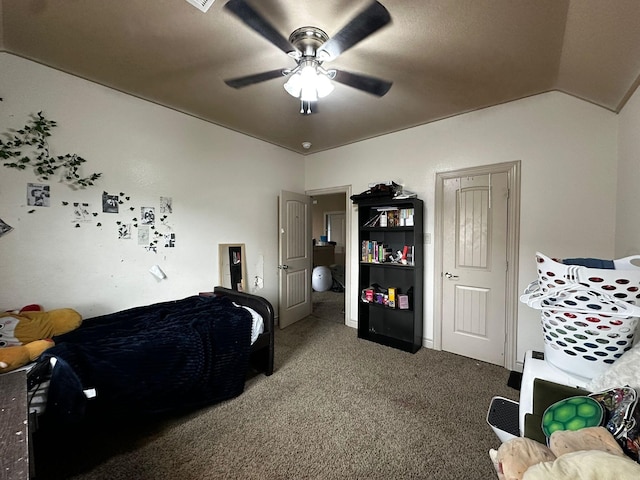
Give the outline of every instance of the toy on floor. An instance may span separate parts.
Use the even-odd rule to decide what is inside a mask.
[[[36,359],[46,350],[56,344],[51,338],[73,330],[79,327],[82,321],[81,315],[73,309],[66,308],[44,311],[37,305],[29,305],[17,312],[10,312],[0,313],[0,373],[5,373],[21,367]]]

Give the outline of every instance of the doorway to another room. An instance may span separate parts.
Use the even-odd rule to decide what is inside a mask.
[[[307,192],[312,197],[312,216],[313,262],[312,291],[312,314],[319,318],[346,323],[346,299],[345,292],[347,288],[347,238],[348,234],[347,221],[347,204],[348,196],[347,187],[339,187],[335,189]]]

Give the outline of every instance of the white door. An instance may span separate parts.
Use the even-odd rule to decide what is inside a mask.
[[[326,229],[329,241],[336,242],[335,250],[336,264],[345,265],[344,257],[346,242],[346,233],[345,212],[331,212],[326,214],[325,220],[326,224]],[[338,259],[342,259],[339,262]]]
[[[312,309],[311,288],[312,270],[311,207],[311,197],[291,192],[282,191],[279,198],[279,323],[281,329],[311,314]]]
[[[443,191],[443,212],[442,349],[451,352],[498,365],[504,365],[506,325],[507,232],[508,173],[489,174],[445,179]]]

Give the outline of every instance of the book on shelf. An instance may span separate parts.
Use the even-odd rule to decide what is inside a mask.
[[[414,226],[414,208],[400,208],[388,206],[376,208],[377,213],[371,217],[368,221],[364,223],[363,227],[409,227]]]
[[[389,262],[392,255],[392,249],[388,245],[372,240],[363,240],[361,246],[361,261],[368,263],[382,263]]]
[[[391,210],[387,212],[387,226],[390,227],[394,227],[399,226],[399,210]]]
[[[399,226],[414,226],[414,208],[403,208],[405,209],[400,209],[399,214]]]
[[[402,310],[405,310],[410,308],[409,303],[409,296],[406,294],[398,294],[398,308]]]
[[[397,289],[393,287],[389,287],[388,290],[388,301],[387,306],[390,308],[395,308],[396,306],[396,295]]]

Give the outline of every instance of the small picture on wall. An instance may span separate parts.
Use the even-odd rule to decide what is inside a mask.
[[[89,210],[89,203],[83,203],[73,202],[73,210],[72,223],[87,223],[91,222],[91,214]]]
[[[138,244],[141,245],[149,245],[150,239],[150,230],[148,226],[140,226],[138,229]]]
[[[27,205],[32,206],[50,207],[50,189],[49,185],[31,183],[27,183]]]
[[[118,213],[119,211],[118,207],[119,199],[118,195],[110,195],[106,192],[103,192],[102,196],[103,212],[106,213]]]
[[[154,225],[155,223],[155,207],[141,207],[141,221],[142,225]]]
[[[13,230],[13,227],[12,227],[0,219],[0,237],[6,234],[12,230]]]
[[[131,225],[130,223],[128,224],[122,224],[118,226],[118,238],[121,239],[130,239],[132,238],[131,231]]]
[[[175,246],[175,233],[171,233],[169,234],[165,234],[164,237],[164,246],[168,248],[174,248]]]
[[[160,197],[160,213],[164,214],[168,214],[172,213],[172,197]]]

